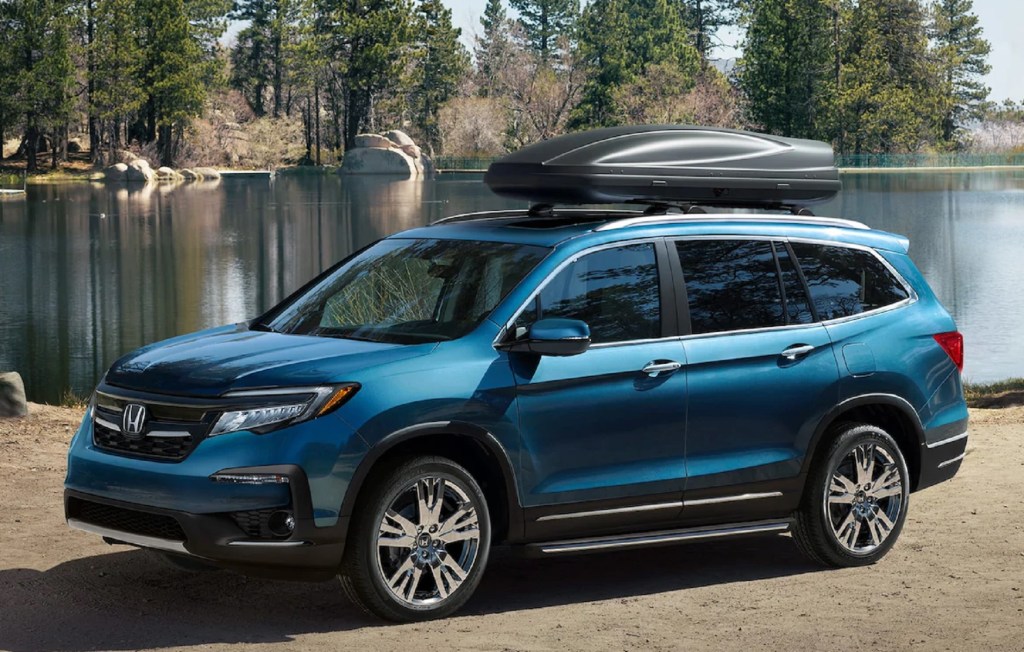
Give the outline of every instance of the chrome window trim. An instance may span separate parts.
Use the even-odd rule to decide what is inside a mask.
[[[519,317],[536,298],[560,272],[586,255],[607,249],[619,248],[644,244],[651,245],[657,264],[657,254],[656,243],[664,236],[646,236],[597,245],[580,251],[563,261],[539,283],[529,296],[505,323],[498,334],[492,342],[492,347],[497,348],[501,345],[503,337],[507,334]],[[589,348],[640,342],[642,340],[630,340],[621,342],[610,342],[595,344]],[[679,336],[668,336],[670,337],[654,338],[645,341],[655,342],[674,340]]]
[[[930,449],[936,448],[968,437],[969,431],[964,432],[959,434],[936,442],[927,443],[926,447]]]
[[[717,497],[684,501],[684,506],[688,507],[726,503],[782,497],[784,493],[777,491],[772,492],[748,493],[738,495]]]
[[[535,519],[536,522],[593,517],[638,512],[654,511],[674,508],[678,509],[683,507],[683,502],[678,501],[652,504],[639,505],[597,510],[552,514],[541,516]]]
[[[66,523],[72,528],[116,540],[124,543],[141,547],[168,551],[193,556],[184,546],[183,542],[137,534],[121,531],[85,522],[78,519],[69,518]]]
[[[937,468],[941,469],[964,459],[966,455],[966,451],[955,457],[942,462],[937,465]]]

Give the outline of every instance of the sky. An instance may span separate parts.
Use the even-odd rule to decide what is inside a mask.
[[[974,11],[978,16],[986,38],[990,41],[992,48],[989,59],[992,69],[986,80],[991,89],[990,99],[997,101],[1009,98],[1019,101],[1024,100],[1024,43],[1020,26],[1024,21],[1024,3],[1020,0],[974,0]],[[464,42],[471,48],[472,35],[480,31],[479,20],[487,0],[442,0],[452,10],[454,23],[462,29]],[[740,53],[737,49],[741,35],[735,31],[718,35],[724,44],[716,55],[723,58],[734,58]]]

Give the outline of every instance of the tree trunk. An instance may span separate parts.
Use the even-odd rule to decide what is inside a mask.
[[[27,157],[26,170],[31,173],[38,171],[37,151],[39,136],[38,129],[34,126],[31,114],[28,119],[29,126],[26,131],[25,142],[26,140],[26,159]]]
[[[308,164],[308,162],[312,160],[312,127],[311,100],[307,95],[306,102],[306,106],[303,117],[304,127],[305,149],[305,154],[303,164]]]
[[[318,84],[314,84],[315,110],[315,137],[316,157],[315,164],[320,167],[321,164],[321,147],[320,124],[320,107],[319,88]]]
[[[273,112],[273,116],[275,119],[280,117],[282,106],[282,40],[279,27],[274,29],[273,44],[273,78],[272,82],[274,95]],[[278,3],[277,12],[278,25],[280,25],[281,13],[280,3]]]
[[[88,81],[87,88],[88,124],[90,159],[91,163],[96,163],[100,145],[100,130],[97,117],[94,112],[92,104],[95,88],[95,65],[92,45],[94,40],[93,0],[88,0],[86,5],[87,19],[87,41],[89,46],[87,50],[87,69]]]
[[[157,138],[157,118],[154,98],[151,95],[148,99],[146,106],[146,143],[153,143]]]
[[[158,149],[161,165],[164,166],[173,167],[174,154],[175,154],[173,126],[169,125],[159,125]]]

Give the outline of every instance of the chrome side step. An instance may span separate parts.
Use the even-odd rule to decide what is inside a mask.
[[[768,520],[761,521],[703,527],[688,528],[575,539],[529,544],[526,547],[529,552],[543,555],[588,552],[647,546],[662,545],[724,537],[787,532],[791,526],[791,520]]]

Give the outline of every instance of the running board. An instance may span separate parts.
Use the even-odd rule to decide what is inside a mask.
[[[791,526],[791,520],[769,520],[705,527],[688,528],[575,539],[529,544],[525,547],[530,555],[548,555],[566,553],[594,552],[627,548],[661,545],[726,537],[787,532]]]

